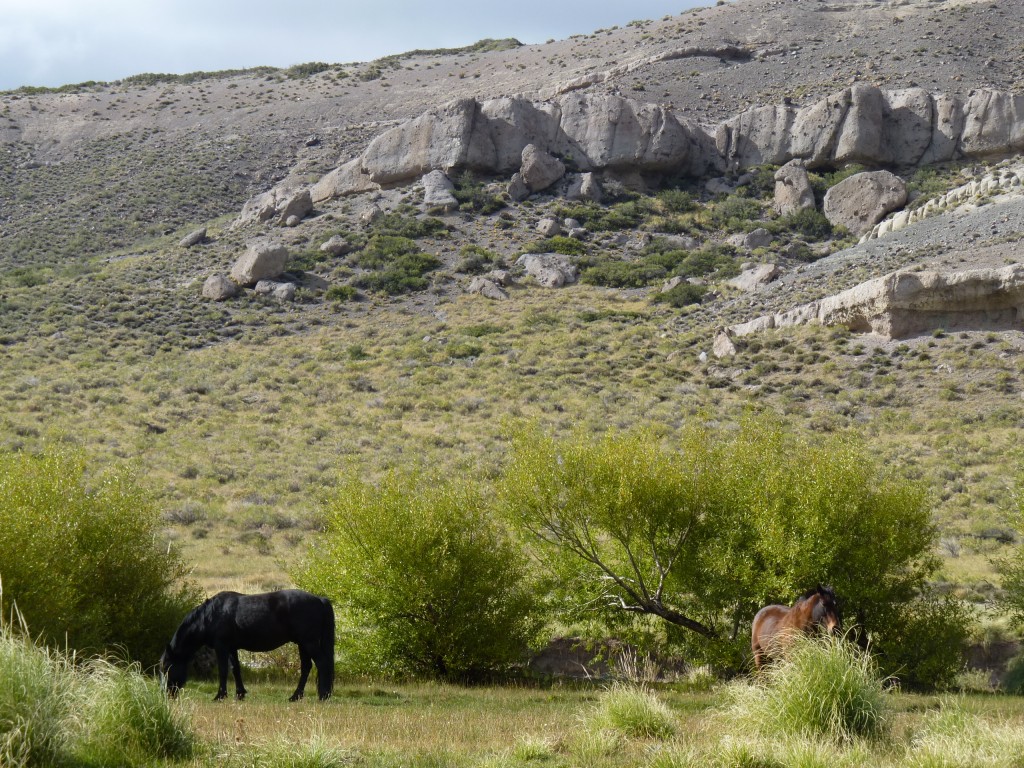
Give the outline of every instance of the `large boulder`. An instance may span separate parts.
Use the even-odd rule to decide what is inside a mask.
[[[191,232],[179,241],[179,247],[188,248],[205,242],[207,238],[207,227],[202,227]]]
[[[239,286],[227,277],[221,274],[215,274],[208,277],[204,283],[202,289],[202,296],[215,301],[222,301],[235,296],[239,290]]]
[[[304,182],[297,178],[287,178],[267,192],[255,196],[245,203],[234,227],[249,223],[275,220],[282,225],[290,216],[297,216],[300,220],[311,211],[313,206],[310,191],[304,187]]]
[[[361,158],[361,166],[372,182],[383,185],[411,180],[437,169],[447,172],[466,163],[478,104],[473,98],[465,98],[429,111],[378,136],[369,143]]]
[[[782,273],[777,264],[761,264],[746,269],[738,276],[728,281],[729,285],[745,292],[754,292],[776,279]]]
[[[439,208],[446,212],[457,210],[460,205],[454,195],[455,187],[446,174],[439,170],[434,170],[424,176],[422,182],[424,190],[424,207],[429,210]]]
[[[1024,93],[1014,94],[985,89],[981,89],[971,93],[964,107],[965,122],[960,144],[961,152],[971,156],[995,156],[1024,151]]]
[[[546,189],[564,176],[565,172],[565,166],[561,161],[533,144],[528,144],[522,151],[521,160],[520,177],[527,188],[532,192],[538,192]]]
[[[522,267],[526,273],[534,278],[538,284],[544,287],[558,288],[576,281],[578,274],[576,267],[572,265],[568,257],[560,254],[525,254],[516,261],[516,265]]]
[[[274,242],[256,242],[249,245],[244,253],[237,259],[230,272],[230,278],[239,285],[248,286],[254,285],[261,280],[270,280],[279,276],[284,272],[288,257],[288,250],[284,245]]]
[[[814,191],[809,179],[808,173],[802,161],[798,160],[792,160],[777,170],[774,176],[775,184],[774,202],[775,210],[781,215],[787,215],[801,210],[815,207]]]
[[[843,226],[853,233],[859,235],[868,231],[888,213],[902,207],[907,199],[907,186],[901,178],[887,171],[856,173],[828,189],[824,199],[823,212],[832,224]]]
[[[265,295],[281,301],[293,301],[295,296],[296,288],[296,284],[289,282],[282,282],[271,280],[261,280],[256,283],[254,290],[258,295]]]

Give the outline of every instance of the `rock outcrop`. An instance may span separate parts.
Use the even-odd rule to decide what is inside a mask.
[[[861,242],[883,236],[891,232],[897,231],[926,218],[966,205],[980,204],[989,197],[1004,195],[1017,195],[1024,194],[1024,164],[1018,163],[1012,166],[999,168],[988,172],[978,178],[959,186],[940,196],[928,200],[923,204],[917,204],[913,210],[903,210],[876,224],[871,231],[862,236]]]
[[[523,179],[524,150],[530,145],[538,158],[560,161],[574,174],[566,186],[566,194],[594,200],[599,194],[594,174],[638,189],[667,176],[703,177],[768,164],[782,165],[798,159],[810,170],[856,162],[871,166],[910,166],[967,158],[1000,157],[1024,150],[1024,95],[981,89],[963,100],[914,88],[886,92],[870,85],[855,85],[803,107],[788,103],[751,108],[708,130],[677,115],[670,107],[609,95],[594,95],[571,91],[549,101],[535,102],[519,96],[480,101],[465,97],[384,131],[370,142],[362,154],[329,173],[308,189],[311,206],[325,200],[414,181],[437,169],[447,174],[464,170],[509,177],[518,174],[509,191],[516,200],[538,190],[541,182]],[[246,203],[238,222],[280,220],[297,183],[291,179]],[[796,195],[796,205],[807,205],[804,189]]]
[[[907,199],[907,187],[902,179],[888,171],[856,173],[827,190],[823,204],[823,212],[830,223],[844,227],[853,233],[859,235],[869,231],[889,213],[902,207]]]
[[[869,281],[843,292],[782,313],[765,316],[727,329],[734,336],[743,336],[759,331],[813,322],[829,325],[843,325],[855,332],[868,332],[890,339],[904,338],[941,328],[949,331],[980,329],[991,330],[1024,329],[1024,264],[1015,264],[999,269],[983,269],[944,273],[932,271],[913,272],[899,271]]]

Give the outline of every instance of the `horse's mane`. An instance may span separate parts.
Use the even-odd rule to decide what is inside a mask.
[[[215,595],[191,610],[185,617],[175,632],[170,642],[171,648],[176,652],[183,652],[190,653],[204,643],[205,636],[207,635],[214,603],[220,595]]]
[[[833,588],[830,586],[817,585],[817,586],[805,592],[797,598],[797,602],[809,599],[815,595],[820,594],[830,597],[834,601],[837,599]]]

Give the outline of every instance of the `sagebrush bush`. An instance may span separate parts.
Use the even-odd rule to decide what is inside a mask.
[[[469,481],[444,479],[423,474],[390,472],[375,486],[352,476],[343,481],[325,510],[326,529],[313,546],[306,562],[294,574],[297,585],[330,597],[338,610],[343,661],[356,671],[461,679],[504,667],[522,656],[537,627],[536,598],[532,584],[528,583],[524,555],[501,526],[487,515],[483,494]]]
[[[196,589],[185,581],[186,569],[177,552],[159,543],[161,525],[157,509],[128,473],[114,471],[90,479],[81,457],[51,451],[44,455],[0,454],[0,571],[6,603],[16,605],[32,633],[57,647],[67,645],[80,651],[123,653],[146,664],[153,664],[182,616],[196,601]]]
[[[733,700],[730,710],[731,717],[753,732],[772,738],[802,737],[823,738],[841,742],[884,735],[888,727],[889,702],[884,687],[885,682],[872,657],[845,638],[826,636],[801,638],[790,647],[785,658],[762,669],[755,684],[738,684],[730,690]]]

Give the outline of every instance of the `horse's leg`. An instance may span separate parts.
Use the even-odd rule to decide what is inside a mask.
[[[243,701],[247,692],[242,682],[241,671],[237,650],[232,650],[230,654],[232,669],[236,687],[236,698]]]
[[[215,650],[218,664],[219,684],[219,688],[214,700],[221,700],[227,697],[227,683],[228,669],[230,662],[230,652],[225,648],[217,647]]]
[[[304,689],[310,672],[312,667],[312,659],[311,655],[304,646],[299,645],[300,661],[300,678],[296,689],[289,700],[293,702],[302,699],[304,695]]]

